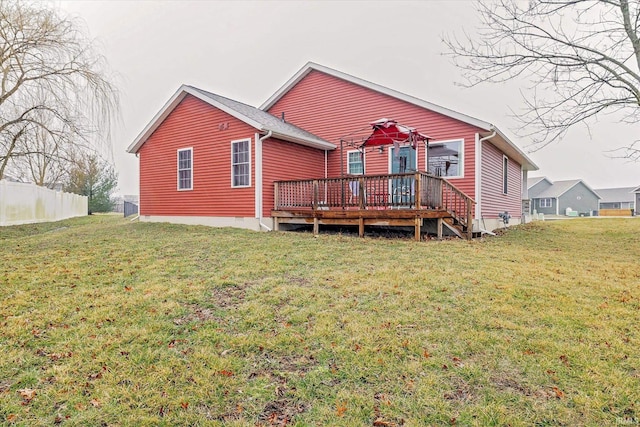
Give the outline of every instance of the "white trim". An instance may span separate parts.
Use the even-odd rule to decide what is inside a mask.
[[[176,149],[176,167],[177,165],[176,176],[177,180],[176,185],[177,191],[189,191],[193,190],[194,186],[194,152],[193,147],[187,147],[183,148]],[[190,151],[190,188],[180,188],[180,151]]]
[[[262,189],[263,182],[262,159],[262,142],[258,133],[254,133],[255,167],[255,190],[254,194],[255,216],[256,218],[261,219],[262,217],[262,199],[263,187]]]
[[[365,153],[364,153],[359,150],[349,150],[345,153],[347,153],[346,160],[346,165],[347,175],[363,175],[366,170],[366,166],[365,161],[366,163],[366,157]],[[360,154],[361,156],[363,171],[364,172],[360,173],[355,174],[350,172],[349,164],[349,154],[356,152]]]
[[[142,222],[159,222],[190,225],[199,225],[215,227],[228,227],[244,229],[255,231],[261,231],[260,221],[256,218],[250,217],[221,217],[199,216],[173,216],[151,215],[140,215],[139,220]],[[272,218],[263,218],[267,225],[272,225]]]
[[[242,138],[244,139],[234,140],[230,142],[231,156],[230,155],[231,173],[231,188],[247,188],[251,187],[251,180],[252,176],[251,171],[252,164],[251,147],[251,138]],[[249,168],[248,173],[248,185],[234,185],[234,174],[233,165],[234,167],[233,158],[233,149],[234,145],[241,142],[248,142],[248,164]]]
[[[550,197],[548,198],[539,198],[538,207],[541,208],[549,208],[553,207],[553,201],[551,200],[555,199]],[[550,202],[549,206],[545,206],[544,207],[542,202],[547,200]],[[546,203],[544,204],[546,205]]]
[[[433,147],[433,145],[438,144],[450,143],[455,142],[460,142],[460,152],[461,156],[459,159],[458,169],[461,174],[456,176],[442,176],[448,180],[452,180],[463,179],[465,176],[465,138],[456,138],[454,139],[443,140],[437,141],[435,140],[429,141],[429,148]],[[425,152],[425,170],[429,173],[429,168],[428,161],[430,156]]]
[[[509,188],[509,176],[508,172],[509,162],[509,158],[505,155],[503,153],[502,164],[502,194],[504,195],[508,195]]]
[[[477,219],[481,219],[481,197],[482,175],[482,144],[479,133],[475,133],[475,199],[476,203],[475,208],[475,213],[474,217]],[[425,168],[427,170],[429,169]]]

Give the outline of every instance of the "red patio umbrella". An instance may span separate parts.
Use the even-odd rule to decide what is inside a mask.
[[[402,143],[410,143],[414,150],[418,141],[429,141],[430,137],[420,133],[414,128],[398,124],[397,121],[383,118],[371,123],[373,130],[372,134],[362,143],[361,148],[368,147],[372,147],[386,145],[396,145]]]

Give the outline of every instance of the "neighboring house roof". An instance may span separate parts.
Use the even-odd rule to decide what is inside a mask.
[[[550,183],[548,184],[553,184],[548,178],[544,177],[529,177],[527,180],[527,188],[529,189],[541,182],[541,181],[545,180]]]
[[[5,174],[0,179],[7,180],[5,181],[12,182],[18,182],[18,183],[22,182],[22,181],[9,175]]]
[[[539,170],[538,166],[530,159],[496,127],[492,124],[441,106],[368,81],[316,63],[309,62],[301,69],[265,102],[259,107],[265,111],[270,108],[309,73],[315,70],[372,90],[429,110],[471,125],[486,131],[482,136],[488,136],[497,133],[489,140],[511,158],[518,161],[522,165],[524,170]]]
[[[632,191],[633,193],[637,193],[640,192],[640,186],[637,187],[633,190]]]
[[[126,150],[131,153],[137,152],[146,141],[168,116],[187,95],[191,95],[223,111],[262,132],[272,132],[273,137],[302,145],[325,150],[334,150],[336,146],[294,125],[285,122],[264,111],[246,104],[236,101],[187,85],[182,85]]]
[[[592,189],[585,183],[579,179],[571,180],[555,181],[552,186],[546,189],[533,198],[558,198],[575,186],[581,183],[590,191],[600,199],[599,194]]]
[[[630,202],[634,202],[635,200],[634,187],[627,187],[623,188],[613,188],[599,189],[595,190],[601,197],[600,203]]]

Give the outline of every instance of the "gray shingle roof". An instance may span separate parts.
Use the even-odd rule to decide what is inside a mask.
[[[274,116],[267,112],[246,104],[191,86],[187,86],[206,97],[231,109],[243,116],[252,120],[260,124],[263,130],[270,131],[282,136],[287,136],[314,141],[320,145],[331,143],[311,133],[292,124],[286,122]]]
[[[530,188],[542,181],[546,179],[546,177],[530,177],[528,178],[527,179],[527,188]]]
[[[582,180],[577,179],[575,180],[555,181],[552,186],[548,188],[536,196],[536,198],[556,198],[560,196],[570,189],[574,186],[578,184]]]
[[[592,189],[583,181],[579,179],[572,180],[568,180],[558,181],[553,182],[553,185],[535,196],[535,198],[557,198],[561,196],[566,192],[576,185],[581,183],[588,189],[594,193],[595,195],[599,197],[599,194]]]
[[[334,150],[337,146],[296,126],[281,120],[262,110],[240,102],[187,85],[182,85],[142,131],[126,150],[131,153],[136,153],[153,133],[187,95],[193,96],[209,104],[246,123],[262,133],[272,132],[272,137],[287,141],[323,150]]]
[[[603,198],[599,201],[602,203],[625,202],[634,202],[635,198],[634,189],[637,187],[627,187],[623,188],[612,188],[600,189],[594,190]]]

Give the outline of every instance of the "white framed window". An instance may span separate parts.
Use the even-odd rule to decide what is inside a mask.
[[[441,176],[450,178],[463,177],[464,173],[463,155],[464,151],[464,139],[452,140],[445,141],[429,142],[426,155],[427,159],[427,172],[437,176]]]
[[[508,160],[507,156],[503,155],[503,169],[502,173],[503,187],[503,194],[508,194]]]
[[[552,206],[552,199],[550,198],[541,198],[539,202],[539,207],[542,208],[551,208]]]
[[[357,150],[353,151],[347,151],[347,160],[348,164],[347,171],[348,169],[348,174],[353,175],[360,175],[364,173],[364,154]]]
[[[177,149],[177,191],[193,190],[193,148]]]
[[[242,140],[231,141],[231,187],[249,187],[251,184],[251,160],[250,151],[251,139],[246,139]]]

